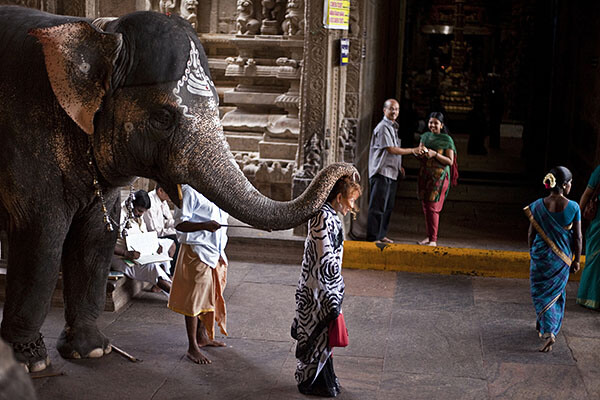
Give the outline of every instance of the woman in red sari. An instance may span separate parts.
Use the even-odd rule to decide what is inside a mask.
[[[439,112],[430,113],[428,126],[430,131],[423,134],[419,145],[421,166],[418,177],[418,197],[421,201],[426,223],[427,238],[417,243],[422,245],[437,246],[439,216],[451,183],[456,186],[458,175],[456,164],[456,148],[453,140],[447,132],[444,122],[444,115]]]

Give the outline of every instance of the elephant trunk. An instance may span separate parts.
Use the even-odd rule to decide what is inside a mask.
[[[273,200],[261,194],[249,181],[245,176],[234,159],[220,127],[215,124],[213,128],[213,134],[202,132],[202,144],[193,147],[187,154],[187,176],[179,183],[187,183],[232,216],[241,221],[258,228],[269,230],[280,230],[292,228],[305,222],[321,208],[336,181],[343,176],[348,175],[353,176],[357,171],[351,164],[343,163],[335,163],[323,169],[313,180],[303,194],[291,201],[282,202]]]

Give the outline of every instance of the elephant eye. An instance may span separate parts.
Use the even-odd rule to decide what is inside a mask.
[[[160,108],[152,113],[150,120],[151,125],[156,129],[161,130],[170,130],[174,126],[175,122],[175,114],[170,110],[166,108]]]

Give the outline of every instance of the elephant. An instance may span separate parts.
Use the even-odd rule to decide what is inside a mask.
[[[225,138],[219,117],[217,92],[210,76],[207,58],[196,33],[188,22],[177,16],[144,11],[98,22],[79,17],[61,16],[15,6],[1,6],[0,11],[0,148],[0,225],[8,234],[7,287],[0,334],[12,347],[16,358],[32,372],[46,368],[50,362],[40,329],[49,309],[52,292],[62,271],[65,325],[55,346],[63,358],[97,358],[111,351],[110,341],[97,327],[96,321],[104,305],[106,284],[110,261],[118,233],[120,188],[130,184],[138,176],[159,181],[175,203],[179,202],[178,185],[189,184],[235,218],[255,227],[271,230],[287,229],[305,222],[320,208],[337,179],[357,172],[351,164],[334,163],[322,169],[303,193],[292,201],[280,202],[266,197],[253,187],[236,163]]]

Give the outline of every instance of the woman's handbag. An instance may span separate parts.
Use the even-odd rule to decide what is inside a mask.
[[[332,321],[329,325],[329,329],[328,333],[329,337],[329,348],[338,347],[346,347],[349,343],[348,334],[344,318],[341,312],[336,319]]]

